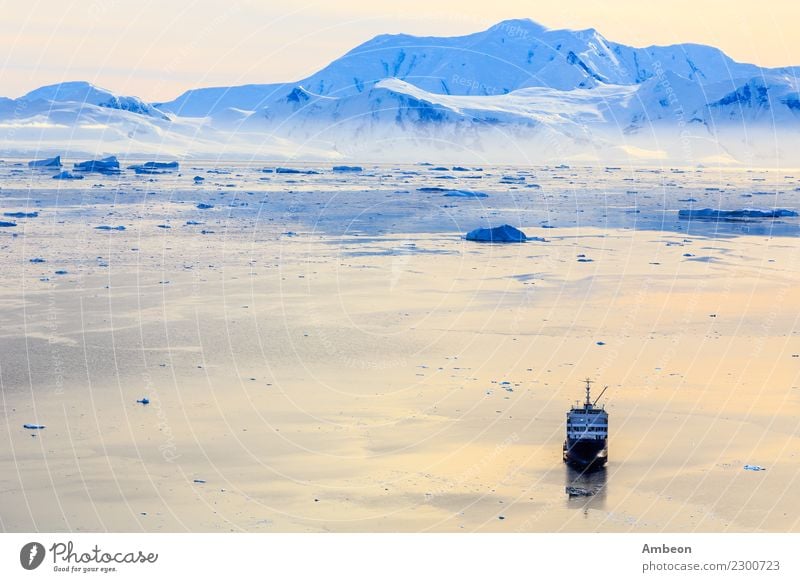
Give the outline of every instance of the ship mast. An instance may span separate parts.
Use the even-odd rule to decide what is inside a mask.
[[[592,404],[590,394],[590,386],[592,382],[589,378],[585,378],[586,386],[586,396],[585,407],[588,408],[592,406]]]

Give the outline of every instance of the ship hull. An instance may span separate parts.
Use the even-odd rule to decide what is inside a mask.
[[[607,439],[600,439],[582,440],[566,440],[563,449],[563,458],[566,463],[576,468],[583,470],[601,468],[607,463],[608,457]]]

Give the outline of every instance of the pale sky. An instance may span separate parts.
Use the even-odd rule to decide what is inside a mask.
[[[64,0],[0,1],[0,96],[17,97],[39,86],[70,80],[86,80],[119,93],[136,95],[150,101],[170,100],[188,88],[300,80],[359,44],[380,33],[451,36],[480,31],[506,18],[530,18],[550,28],[595,28],[609,40],[636,46],[693,42],[717,46],[736,60],[767,66],[800,65],[800,0],[666,0],[655,2],[644,0],[398,0],[394,2],[355,0],[304,1],[246,0],[213,1],[209,0],[86,0],[79,2]]]

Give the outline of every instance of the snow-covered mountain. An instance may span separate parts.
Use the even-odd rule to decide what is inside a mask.
[[[546,87],[563,90],[595,87],[601,84],[631,85],[641,83],[667,71],[703,85],[760,75],[761,69],[754,65],[737,63],[717,49],[701,45],[687,44],[637,49],[608,41],[595,30],[549,30],[530,20],[511,20],[502,22],[482,32],[460,37],[419,37],[408,35],[381,35],[355,48],[315,74],[294,84],[320,95],[344,97],[367,91],[376,83],[385,78],[398,78],[432,93],[451,95],[501,95],[525,87]],[[170,102],[158,105],[165,110],[183,114],[203,115],[229,107],[256,109],[287,89],[285,84],[191,90]]]
[[[181,150],[187,153],[246,152],[256,156],[279,151],[290,157],[318,156],[407,159],[476,157],[486,161],[575,159],[588,161],[627,158],[673,160],[679,162],[757,160],[800,158],[794,145],[800,134],[800,97],[797,68],[768,69],[734,61],[716,48],[692,44],[635,48],[608,41],[595,30],[549,30],[529,20],[510,20],[474,34],[458,37],[416,37],[408,35],[381,35],[353,49],[318,72],[298,82],[194,89],[166,103],[148,104],[134,97],[120,96],[85,83],[65,83],[38,89],[16,100],[0,100],[0,137],[5,126],[17,127],[11,134],[19,139],[21,127],[34,127],[44,141],[48,123],[84,135],[82,128],[105,126],[104,141],[130,141],[129,147]]]

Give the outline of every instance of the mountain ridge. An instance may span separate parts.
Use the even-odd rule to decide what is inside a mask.
[[[549,29],[528,19],[512,19],[468,35],[444,37],[391,34],[377,36],[357,46],[308,77],[295,82],[191,89],[169,102],[147,103],[135,97],[118,95],[85,82],[71,82],[41,87],[15,100],[0,99],[0,122],[17,127],[10,134],[46,137],[48,124],[56,128],[105,127],[99,141],[147,143],[149,147],[185,148],[185,152],[210,147],[217,141],[231,147],[265,147],[273,143],[288,144],[290,155],[329,151],[339,155],[367,155],[393,141],[406,144],[421,156],[435,144],[468,143],[480,155],[500,155],[510,147],[548,154],[539,141],[550,140],[552,150],[580,157],[604,155],[608,152],[649,152],[646,156],[668,159],[685,154],[687,134],[715,159],[752,159],[772,150],[752,141],[752,136],[766,135],[777,144],[777,152],[789,151],[800,130],[800,97],[797,67],[767,68],[736,62],[717,48],[693,43],[635,48],[610,41],[592,28],[583,30]]]

